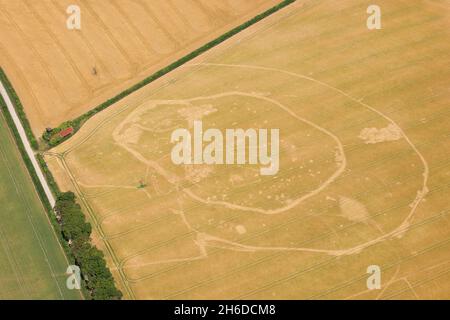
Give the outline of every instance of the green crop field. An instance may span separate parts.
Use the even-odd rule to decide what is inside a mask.
[[[0,299],[81,299],[79,291],[69,291],[65,286],[66,278],[65,273],[68,263],[60,246],[44,209],[34,189],[33,183],[21,158],[5,120],[4,116],[0,111],[0,235]]]

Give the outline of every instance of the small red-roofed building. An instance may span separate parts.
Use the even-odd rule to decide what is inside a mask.
[[[72,134],[74,131],[73,127],[70,127],[65,129],[60,132],[59,131],[59,136],[63,138],[68,136]]]

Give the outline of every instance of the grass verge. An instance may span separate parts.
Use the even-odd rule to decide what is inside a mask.
[[[39,146],[38,142],[35,137],[31,129],[30,123],[27,118],[22,104],[17,94],[2,68],[0,66],[0,80],[3,84],[7,92],[15,107],[16,112],[23,126],[31,146],[34,150],[38,150]]]

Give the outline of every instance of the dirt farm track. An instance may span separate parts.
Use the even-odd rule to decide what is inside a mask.
[[[366,26],[368,0],[304,0],[287,7],[164,77],[141,89],[88,120],[76,135],[45,154],[45,158],[61,189],[75,191],[95,228],[95,242],[107,255],[109,265],[126,298],[159,299],[450,299],[450,227],[448,194],[450,189],[449,125],[450,81],[450,8],[446,0],[377,0],[383,11],[383,29],[373,31]],[[280,128],[280,170],[275,176],[261,176],[254,165],[178,165],[171,161],[171,133],[178,128],[190,128],[200,119],[206,128]],[[382,284],[380,290],[369,290],[366,283],[368,266],[378,265],[382,271]]]
[[[40,136],[46,127],[55,127],[64,121],[72,119],[91,109],[200,46],[276,4],[279,0],[198,0],[194,1],[182,0],[44,0],[37,1],[19,0],[0,0],[0,64],[10,79],[21,99],[35,135]],[[67,30],[66,25],[66,8],[73,3],[81,7],[81,30]]]

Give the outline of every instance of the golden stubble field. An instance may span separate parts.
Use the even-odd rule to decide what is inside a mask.
[[[143,89],[88,121],[76,136],[47,154],[46,158],[60,185],[77,192],[97,229],[96,243],[109,254],[108,260],[119,284],[129,298],[188,299],[205,298],[276,299],[359,298],[378,299],[450,298],[450,228],[447,196],[450,178],[448,130],[449,126],[450,34],[448,30],[450,11],[443,1],[379,1],[383,14],[383,30],[369,31],[366,27],[368,1],[305,1],[293,5],[162,80]],[[201,120],[205,128],[280,128],[280,170],[275,176],[260,176],[258,165],[173,165],[170,156],[172,131],[178,128],[192,128],[194,120]],[[371,265],[381,266],[383,286],[378,290],[367,290],[367,268]]]
[[[278,3],[278,0],[253,0],[249,1],[231,0],[163,0],[43,0],[39,1],[17,0],[0,0],[0,63],[20,96],[34,132],[39,137],[46,127],[55,127],[84,113],[153,73],[211,40]],[[69,16],[65,11],[70,5],[79,5],[81,12],[81,30],[67,30],[66,21]]]

